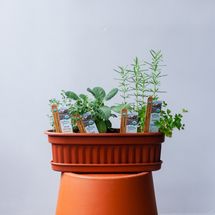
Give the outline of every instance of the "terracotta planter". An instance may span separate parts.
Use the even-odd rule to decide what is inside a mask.
[[[52,153],[53,159],[51,162],[53,170],[64,172],[89,173],[111,173],[154,171],[160,169],[162,161],[160,160],[161,150],[161,143],[164,142],[164,135],[161,133],[135,133],[131,134],[109,133],[97,134],[75,133],[71,134],[61,133],[56,133],[49,131],[47,133],[49,142],[52,144]]]
[[[56,215],[158,215],[152,177],[152,172],[142,172],[144,173],[132,174],[83,174],[65,173],[61,175],[61,180],[57,206]]]

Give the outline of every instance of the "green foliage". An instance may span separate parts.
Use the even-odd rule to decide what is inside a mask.
[[[110,118],[111,114],[111,108],[107,106],[103,106],[99,108],[99,117],[104,120],[108,120]]]
[[[60,103],[60,101],[55,98],[51,99],[49,101],[50,108],[52,104],[56,104],[59,105]]]
[[[105,98],[106,94],[103,88],[99,87],[94,87],[93,89],[87,88],[87,91],[91,93],[97,101],[102,102],[103,102],[104,98]]]
[[[130,75],[129,82],[131,86],[130,88],[131,90],[131,96],[133,96],[135,97],[135,101],[134,110],[138,112],[142,107],[144,105],[145,89],[144,87],[146,83],[145,75],[145,71],[143,67],[144,65],[145,64],[141,64],[138,58],[136,57],[131,65],[131,69],[128,70]]]
[[[133,109],[131,105],[130,104],[126,104],[122,103],[124,104],[119,104],[111,107],[112,110],[117,113],[121,113],[122,109],[124,109],[124,108],[131,111]]]
[[[173,130],[175,129],[175,128],[179,130],[184,129],[185,125],[185,124],[182,123],[183,115],[181,114],[186,112],[188,111],[184,109],[183,108],[182,113],[172,114],[172,112],[171,110],[167,108],[167,103],[165,102],[163,102],[163,106],[164,108],[165,109],[161,110],[161,116],[160,121],[157,121],[156,124],[159,128],[160,132],[164,133],[167,137],[172,137]]]
[[[159,94],[165,91],[160,90],[161,82],[161,78],[165,76],[162,72],[162,68],[163,56],[161,51],[150,50],[150,55],[151,59],[149,62],[145,61],[143,63],[136,57],[130,67],[119,66],[116,71],[120,77],[116,79],[119,81],[119,90],[123,99],[122,103],[112,107],[112,110],[118,113],[120,113],[123,108],[127,108],[131,111],[135,111],[138,112],[139,122],[139,131],[143,131],[145,119],[147,101],[146,100],[147,96],[152,96],[154,100],[159,100]],[[168,109],[161,111],[161,116],[160,121],[156,123],[159,127],[161,132],[165,133],[166,136],[172,136],[172,132],[174,128],[180,129],[184,129],[184,125],[182,122],[183,115],[181,113],[172,115],[171,111]],[[132,102],[128,102],[129,98]],[[166,107],[164,102],[164,108]],[[187,112],[185,110],[181,112]]]
[[[130,95],[129,96],[130,84],[128,83],[129,77],[129,72],[126,67],[123,67],[119,66],[117,67],[119,68],[114,70],[119,74],[120,77],[117,79],[119,82],[119,86],[120,96],[122,97],[124,105],[125,104],[127,103],[127,99],[128,99]]]
[[[109,119],[112,116],[111,107],[105,105],[105,101],[109,101],[112,98],[117,94],[118,90],[117,88],[113,88],[107,95],[103,88],[99,87],[96,87],[92,89],[88,88],[87,91],[91,93],[93,95],[94,99],[94,100],[90,102],[91,112],[92,114],[98,129],[100,133],[108,132],[107,131],[111,125]]]
[[[103,133],[107,132],[107,126],[105,121],[101,120],[99,120],[95,121],[95,122],[98,129],[99,133]]]
[[[105,100],[107,101],[114,97],[118,92],[118,89],[116,88],[114,88],[106,95]]]
[[[146,105],[145,105],[139,110],[138,114],[139,118],[139,131],[142,132],[144,128],[145,119],[146,111]]]
[[[111,112],[121,113],[121,110],[125,108],[131,111],[138,112],[139,122],[139,126],[138,131],[143,131],[144,127],[146,110],[147,98],[151,95],[155,101],[159,99],[159,94],[165,91],[160,90],[161,82],[161,78],[165,76],[162,72],[162,68],[163,56],[161,51],[150,50],[150,61],[141,61],[137,56],[129,66],[119,66],[115,70],[118,74],[117,80],[119,81],[119,88],[114,88],[107,93],[105,91],[102,87],[86,88],[89,94],[79,94],[79,95],[72,91],[62,91],[61,95],[62,97],[61,101],[56,99],[52,99],[49,101],[50,105],[54,103],[58,104],[59,107],[66,107],[72,116],[76,114],[82,115],[87,112],[91,113],[94,120],[100,133],[103,133],[112,130],[112,125],[109,118],[117,116]],[[160,120],[155,123],[159,128],[160,132],[163,132],[166,136],[171,137],[174,129],[178,129],[179,130],[184,129],[185,126],[182,121],[183,119],[183,113],[188,112],[184,108],[181,113],[173,114],[171,110],[167,108],[167,104],[163,101],[163,107],[161,113]],[[110,107],[105,103],[112,99],[118,92],[119,90],[123,102]],[[53,124],[53,120],[52,116],[49,116],[52,124]],[[76,120],[72,118],[73,126]]]
[[[158,99],[158,93],[164,92],[159,89],[160,85],[160,78],[164,76],[161,72],[161,64],[163,56],[162,57],[161,51],[150,50],[151,61],[142,63],[137,56],[133,61],[133,62],[129,68],[121,66],[115,71],[119,74],[120,78],[116,79],[119,81],[119,90],[123,99],[123,103],[118,105],[113,108],[114,111],[118,112],[124,107],[123,104],[127,104],[134,111],[138,112],[140,130],[142,130],[144,125],[145,118],[146,104],[147,103],[146,98],[151,95],[152,95],[154,99]],[[128,98],[132,99],[135,103],[128,103],[127,100]]]
[[[75,93],[71,91],[67,91],[66,93],[65,91],[65,95],[70,99],[74,100],[78,100],[79,98],[76,93]]]
[[[99,132],[103,133],[104,132],[108,132],[106,131],[112,127],[111,123],[109,119],[115,115],[112,114],[112,110],[110,106],[105,105],[105,102],[110,100],[117,94],[118,90],[117,88],[114,88],[106,94],[105,90],[103,88],[99,87],[94,87],[93,89],[87,88],[87,91],[94,97],[92,98],[88,97],[88,95],[84,94],[79,95],[74,92],[70,91],[61,91],[62,101],[60,102],[55,99],[50,100],[50,102],[59,104],[62,108],[62,106],[67,107],[71,115],[72,116],[78,114],[82,115],[87,112],[91,112],[93,118],[96,124],[99,131]],[[77,119],[73,117],[72,118],[72,122],[73,126],[75,124]]]
[[[160,78],[166,76],[161,74],[161,68],[163,65],[159,64],[162,62],[163,58],[161,51],[157,51],[157,52],[153,50],[150,50],[151,57],[151,61],[150,63],[146,62],[147,65],[149,65],[149,70],[152,72],[148,75],[149,77],[149,81],[150,89],[148,90],[153,97],[154,99],[158,99],[158,93],[162,92],[163,91],[159,91],[160,83]]]

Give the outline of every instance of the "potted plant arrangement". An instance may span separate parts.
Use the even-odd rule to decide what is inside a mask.
[[[184,129],[184,125],[182,121],[184,109],[180,113],[172,114],[165,101],[161,101],[159,96],[163,91],[160,90],[160,82],[162,77],[166,76],[162,71],[162,55],[160,51],[150,50],[151,61],[141,63],[137,56],[129,67],[119,66],[116,70],[118,75],[117,79],[119,83],[117,87],[112,89],[108,93],[101,87],[87,88],[87,94],[81,94],[79,95],[72,91],[61,91],[62,100],[50,99],[50,105],[52,113],[50,118],[53,129],[46,132],[48,136],[49,141],[52,145],[52,156],[53,154],[52,166],[53,170],[64,172],[69,172],[96,173],[100,172],[104,173],[113,172],[135,172],[152,171],[160,169],[162,161],[160,160],[161,150],[161,144],[164,140],[165,136],[171,137],[174,129]],[[122,97],[122,102],[111,106],[106,105],[108,101],[118,94]],[[111,118],[119,117],[119,128],[117,129],[112,127]]]

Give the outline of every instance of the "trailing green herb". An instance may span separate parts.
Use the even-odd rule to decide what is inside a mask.
[[[161,116],[160,121],[157,121],[156,124],[159,128],[160,132],[164,133],[167,137],[172,137],[173,130],[176,128],[176,129],[180,130],[185,128],[185,124],[182,123],[182,121],[183,115],[181,114],[188,112],[187,110],[183,109],[182,108],[182,113],[172,114],[172,112],[171,110],[167,108],[167,103],[165,102],[163,102],[163,110],[161,110]]]

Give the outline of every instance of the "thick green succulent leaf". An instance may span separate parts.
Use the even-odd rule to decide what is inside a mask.
[[[121,113],[122,109],[126,108],[126,109],[130,110],[133,108],[128,104],[118,104],[120,105],[112,106],[111,108],[114,112],[119,113]]]
[[[118,92],[118,89],[116,88],[114,88],[106,95],[105,100],[107,101],[114,97]]]
[[[101,118],[105,120],[108,120],[110,118],[111,114],[111,108],[106,106],[103,106],[99,108],[100,119]]]
[[[78,100],[79,98],[76,93],[75,93],[71,91],[66,91],[65,94],[68,98],[74,100]]]
[[[96,99],[98,100],[103,101],[104,97],[105,99],[106,94],[103,88],[99,87],[94,87],[93,89],[87,88],[87,91],[91,93],[95,98]]]
[[[99,133],[106,133],[107,131],[107,127],[105,121],[101,120],[99,120],[95,122],[98,129]]]

